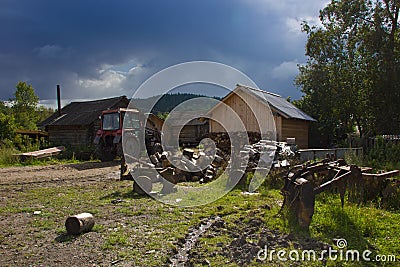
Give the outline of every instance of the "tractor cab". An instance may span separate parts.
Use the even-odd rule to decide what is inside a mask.
[[[140,119],[140,114],[139,110],[135,109],[120,108],[115,110],[107,110],[103,111],[100,117],[100,128],[97,132],[94,141],[95,146],[96,144],[96,154],[98,158],[102,161],[108,161],[112,160],[117,156],[122,156],[122,143],[121,145],[123,131],[127,132],[129,131],[131,135],[138,136],[140,132],[140,130],[143,126]]]
[[[122,130],[125,121],[125,129],[139,129],[141,126],[139,116],[139,111],[136,109],[130,109],[120,108],[116,110],[107,110],[102,112],[101,119],[101,130],[106,131],[113,131]]]

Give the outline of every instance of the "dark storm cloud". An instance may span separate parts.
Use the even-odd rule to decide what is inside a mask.
[[[296,18],[307,16],[306,11],[296,15],[297,10],[289,10],[283,6],[268,4],[269,1],[239,1],[223,0],[187,1],[183,0],[173,1],[116,1],[92,0],[78,1],[21,0],[17,1],[3,1],[0,7],[0,22],[2,26],[0,33],[0,99],[11,98],[17,81],[26,81],[32,84],[42,100],[54,98],[55,84],[61,84],[63,97],[70,99],[107,97],[123,94],[130,95],[137,86],[152,74],[170,65],[191,60],[211,60],[230,65],[244,72],[257,82],[260,87],[281,93],[294,95],[299,94],[292,85],[293,73],[293,64],[303,61],[304,37],[298,33],[290,33],[288,18],[292,18],[296,27]],[[311,6],[317,1],[309,1]]]

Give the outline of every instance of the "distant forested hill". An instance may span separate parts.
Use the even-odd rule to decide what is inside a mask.
[[[167,113],[169,112],[178,105],[186,101],[194,98],[203,97],[208,97],[206,96],[188,93],[175,93],[173,94],[166,94],[161,97],[153,108],[152,113],[156,114],[161,113]],[[149,107],[149,105],[153,104],[159,96],[149,97],[151,98],[141,99],[134,99],[134,104],[137,108],[142,109]],[[199,107],[200,103],[192,107],[192,110],[208,108],[206,103],[203,101]],[[220,99],[216,97],[212,97],[215,99]],[[211,101],[210,100],[208,104],[209,106]]]

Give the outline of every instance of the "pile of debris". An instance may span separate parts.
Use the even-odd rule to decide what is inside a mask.
[[[297,146],[293,145],[289,145],[285,142],[279,142],[268,140],[261,140],[256,143],[252,145],[245,145],[239,152],[238,162],[240,162],[240,167],[246,168],[246,172],[254,171],[260,161],[261,160],[269,165],[271,162],[273,168],[279,168],[283,167],[285,168],[290,166],[290,162],[297,154]]]

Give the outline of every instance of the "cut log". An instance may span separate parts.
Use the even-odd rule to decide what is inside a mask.
[[[146,176],[137,176],[139,177],[135,177],[135,181],[133,184],[133,190],[140,195],[145,195],[150,193],[152,189],[152,182],[150,178]]]
[[[194,154],[194,150],[186,148],[183,150],[183,155],[187,157],[189,160],[193,158]]]
[[[95,223],[95,221],[93,215],[89,213],[82,213],[77,215],[71,216],[66,219],[65,226],[68,234],[73,235],[78,235],[85,232],[89,232],[93,227]]]
[[[178,181],[177,177],[175,175],[174,168],[169,167],[159,172],[160,174],[163,178],[171,183],[176,184]]]
[[[156,155],[151,155],[150,158],[151,163],[158,167],[159,167],[159,163],[160,163]]]

